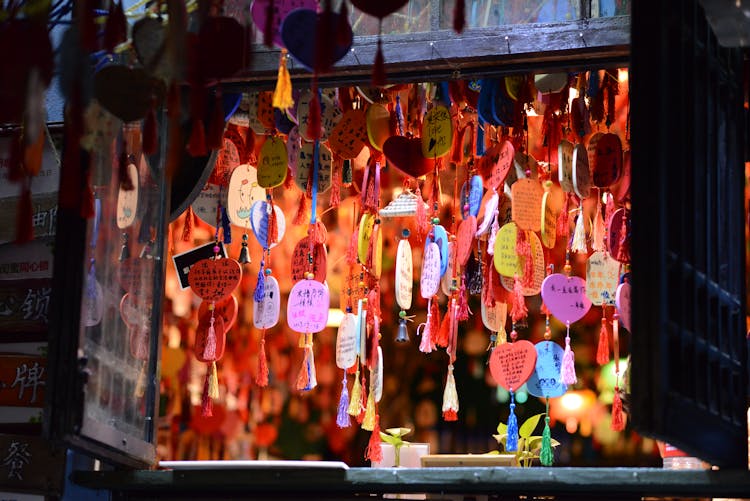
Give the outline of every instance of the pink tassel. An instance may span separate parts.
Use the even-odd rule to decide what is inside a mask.
[[[265,338],[264,335],[261,339],[260,344],[258,358],[258,369],[255,380],[256,384],[260,387],[267,387],[269,380],[269,372],[267,364],[267,359],[265,347]]]
[[[601,204],[597,202],[597,209],[594,221],[592,233],[592,247],[593,251],[603,251],[606,249],[604,240],[606,230],[604,220],[602,216]]]
[[[523,295],[521,282],[516,274],[514,280],[514,284],[512,298],[512,302],[511,317],[513,322],[517,322],[526,317],[528,313],[528,310],[525,304],[525,299]]]
[[[215,329],[214,324],[215,320],[213,315],[210,320],[210,324],[208,330],[207,338],[203,353],[203,359],[208,361],[212,361],[216,359],[216,342],[217,344]]]
[[[375,423],[365,454],[365,459],[375,463],[381,462],[383,458],[382,453],[382,449],[380,433],[379,415],[376,415],[375,419]]]
[[[424,353],[430,353],[436,349],[435,340],[436,339],[435,326],[439,324],[439,311],[436,300],[431,299],[428,308],[427,319],[425,324],[419,325],[418,334],[421,329],[421,340],[419,350]]]
[[[561,381],[567,385],[573,385],[577,383],[577,378],[575,370],[574,352],[572,350],[570,344],[570,338],[568,333],[565,339],[565,347],[561,369]]]

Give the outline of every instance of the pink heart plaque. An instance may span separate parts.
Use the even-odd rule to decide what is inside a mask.
[[[581,318],[587,313],[590,308],[592,303],[586,295],[586,283],[582,278],[574,276],[569,277],[563,274],[557,273],[549,275],[543,282],[541,292],[544,303],[553,315],[561,321],[567,324],[573,323]]]
[[[530,377],[535,369],[537,354],[534,344],[525,340],[522,340],[511,343],[505,343],[498,346],[493,350],[490,359],[490,371],[496,383],[509,391],[514,391],[521,387]]]

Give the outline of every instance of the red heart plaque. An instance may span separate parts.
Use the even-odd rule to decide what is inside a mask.
[[[238,262],[230,258],[223,258],[213,259],[212,258],[200,260],[191,267],[188,277],[188,281],[190,286],[197,295],[206,301],[218,301],[230,295],[236,288],[239,284],[241,277],[241,268]]]
[[[422,140],[419,138],[409,138],[402,136],[392,136],[387,139],[383,145],[383,152],[390,163],[400,171],[408,176],[416,178],[420,177],[433,171],[435,160],[425,158],[422,153]]]
[[[521,340],[511,343],[501,344],[493,350],[490,359],[490,370],[493,377],[498,384],[509,391],[514,391],[521,387],[529,378],[535,370],[536,359],[537,355],[534,345],[530,342],[525,340]]]

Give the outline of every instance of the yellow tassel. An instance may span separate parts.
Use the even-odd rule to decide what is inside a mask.
[[[210,398],[215,399],[219,398],[219,392],[217,371],[216,362],[211,362],[210,371],[208,394]]]
[[[353,386],[350,397],[350,401],[347,413],[352,416],[358,416],[360,413],[360,403],[362,395],[361,390],[361,385],[359,375],[359,368],[356,372]]]
[[[370,391],[368,396],[366,409],[364,418],[361,427],[364,430],[369,431],[373,431],[375,426],[375,417],[376,415],[375,410],[374,391]]]
[[[283,110],[293,107],[294,103],[292,96],[292,87],[290,75],[287,68],[287,53],[286,49],[282,49],[281,52],[276,86],[273,95],[273,107]]]
[[[504,326],[502,325],[501,324],[499,332],[497,333],[496,346],[498,346],[507,342],[507,333]]]

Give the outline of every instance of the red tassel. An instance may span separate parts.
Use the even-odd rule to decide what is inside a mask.
[[[377,50],[373,66],[372,78],[372,82],[373,86],[378,87],[383,87],[386,83],[386,77],[385,64],[383,52],[382,47],[382,41],[378,37]]]
[[[462,283],[459,293],[459,298],[457,318],[460,321],[465,321],[469,319],[471,312],[469,308],[468,301],[468,296],[465,283]]]
[[[284,189],[287,190],[291,190],[294,185],[294,178],[290,167],[288,165],[287,170],[287,175],[284,182]]]
[[[214,104],[208,128],[206,143],[207,148],[213,150],[222,148],[223,144],[223,137],[225,125],[221,90],[217,88],[215,95]]]
[[[599,365],[603,365],[607,364],[610,360],[609,347],[609,338],[608,331],[606,327],[606,316],[604,310],[603,311],[601,322],[601,327],[599,336],[599,340],[597,349],[596,360]]]
[[[309,105],[308,132],[309,137],[314,141],[320,139],[321,135],[321,110],[317,90],[314,90],[312,98]]]
[[[209,383],[210,375],[211,374],[207,373],[205,378],[203,391],[202,396],[201,415],[204,417],[213,417],[213,403],[212,399],[209,394]]]
[[[447,347],[449,342],[450,334],[451,319],[450,312],[450,306],[449,311],[444,315],[441,323],[439,329],[437,337],[435,340],[435,344],[439,347]]]
[[[365,459],[376,463],[382,461],[383,457],[380,433],[379,414],[376,414],[375,420],[375,424],[368,443],[365,454]]]
[[[191,136],[187,145],[187,150],[190,155],[194,157],[205,156],[207,152],[205,132],[203,121],[199,118],[195,118],[192,122]]]
[[[514,281],[511,315],[513,322],[517,322],[526,317],[528,313],[528,310],[525,304],[525,300],[523,295],[521,282],[516,274]]]
[[[307,197],[304,192],[301,196],[297,212],[292,222],[295,225],[301,225],[305,224],[308,220],[307,216],[308,210],[308,204]]]
[[[629,263],[631,258],[630,257],[630,246],[628,238],[628,222],[627,216],[623,219],[623,223],[620,232],[621,232],[617,256],[616,257],[617,261],[624,263]]]
[[[358,241],[359,227],[360,226],[356,225],[352,234],[350,240],[346,255],[346,261],[349,266],[357,265],[358,255],[357,249],[358,245]]]
[[[564,196],[564,201],[562,209],[558,216],[556,230],[556,234],[557,238],[564,239],[566,242],[569,237],[570,230],[569,215],[569,197],[567,193]]]
[[[422,197],[421,191],[418,186],[415,192],[417,199],[416,216],[415,214],[418,236],[420,241],[425,239],[428,233],[429,229],[429,225],[426,212],[424,201]]]
[[[456,411],[452,409],[448,409],[450,410],[447,410],[442,413],[444,421],[456,421],[458,420],[458,416]]]
[[[269,372],[267,364],[267,360],[265,346],[265,339],[266,338],[262,337],[260,343],[258,358],[258,369],[255,380],[256,384],[260,387],[267,387],[269,380]]]
[[[455,3],[453,15],[453,27],[455,32],[461,34],[465,26],[465,0],[455,0]]]
[[[432,300],[430,310],[430,322],[426,329],[427,332],[423,332],[422,336],[427,335],[431,341],[431,345],[436,345],[439,337],[442,326],[440,315],[440,311],[438,305],[438,301],[435,296]]]
[[[614,395],[612,407],[612,412],[611,429],[614,431],[623,431],[625,427],[621,396],[620,395],[620,390],[618,386],[615,386],[614,391]]]
[[[142,136],[142,152],[147,155],[152,155],[157,152],[158,144],[157,118],[156,115],[156,98],[152,96],[151,101],[151,105],[148,113],[144,120]]]
[[[273,41],[274,35],[273,31],[274,7],[274,0],[269,0],[266,10],[266,16],[264,30],[263,35],[264,33],[264,45],[270,48],[273,48]]]
[[[32,220],[33,212],[31,193],[29,185],[29,182],[24,184],[19,200],[17,210],[16,233],[16,243],[25,243],[33,240],[34,236],[33,224]]]
[[[361,385],[360,412],[356,419],[360,426],[363,422],[365,417],[367,404],[367,390],[365,382],[365,378],[364,373],[362,374]]]
[[[269,246],[278,242],[278,225],[276,213],[274,206],[272,201],[270,202],[271,210],[268,219],[267,242]]]
[[[193,213],[192,206],[188,206],[188,207],[185,213],[184,224],[182,234],[182,241],[187,242],[192,241],[193,219]]]

